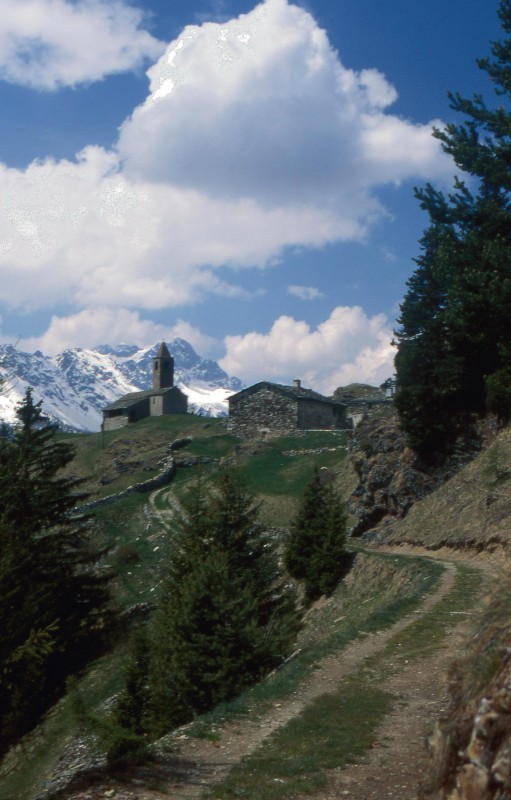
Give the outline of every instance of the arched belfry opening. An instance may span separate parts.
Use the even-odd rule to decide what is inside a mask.
[[[153,362],[153,389],[161,389],[174,387],[174,360],[170,354],[165,343],[163,341]]]

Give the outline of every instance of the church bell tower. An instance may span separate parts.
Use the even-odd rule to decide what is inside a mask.
[[[161,389],[174,387],[174,360],[171,356],[165,343],[163,341],[153,362],[153,389]]]

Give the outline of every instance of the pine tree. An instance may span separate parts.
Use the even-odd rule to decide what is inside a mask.
[[[511,353],[511,169],[511,112],[508,107],[511,96],[511,0],[501,0],[498,11],[503,31],[509,37],[491,45],[491,58],[480,59],[477,64],[491,79],[499,102],[491,107],[478,95],[469,100],[457,94],[449,94],[451,108],[464,116],[466,121],[432,132],[463,174],[470,178],[470,185],[456,177],[452,191],[447,197],[429,184],[415,193],[430,219],[429,233],[423,241],[424,252],[403,304],[398,337],[399,350],[396,364],[398,391],[397,401],[403,426],[410,436],[411,444],[426,451],[445,447],[458,420],[469,414],[484,414],[487,408],[508,419],[511,412],[511,373],[508,366]],[[418,333],[413,313],[424,299],[420,287],[426,261],[435,281],[440,282],[441,308],[433,301],[432,313]],[[438,236],[443,235],[444,245],[438,249]],[[432,419],[437,428],[431,433]]]
[[[232,698],[281,662],[288,653],[298,630],[299,620],[294,593],[288,585],[278,563],[275,544],[257,522],[258,510],[251,496],[233,473],[223,472],[216,487],[206,490],[201,479],[195,484],[184,502],[181,523],[172,540],[168,567],[162,583],[159,607],[154,619],[150,676],[150,713],[152,733],[160,734],[227,699]]]
[[[316,466],[311,480],[305,489],[301,504],[296,516],[292,522],[284,553],[284,562],[287,569],[294,578],[303,581],[304,594],[307,602],[312,602],[324,594],[331,594],[347,571],[351,562],[351,558],[345,549],[346,537],[346,518],[343,505],[331,483],[322,481],[318,468]]]
[[[132,635],[131,648],[126,669],[124,688],[118,696],[111,714],[106,720],[88,719],[86,714],[82,714],[82,721],[98,734],[106,753],[108,764],[115,766],[143,762],[149,758],[146,735],[147,726],[149,658],[149,645],[146,627],[141,626],[136,628]]]
[[[73,450],[68,444],[54,441],[55,428],[47,423],[41,411],[41,404],[35,404],[29,389],[17,412],[19,423],[12,432],[4,428],[0,434],[0,631],[0,753],[31,728],[64,687],[66,677],[85,663],[94,652],[99,622],[105,617],[108,598],[106,580],[95,572],[96,554],[88,543],[88,531],[71,515],[77,499],[78,482],[61,476],[60,471],[73,458]]]
[[[460,353],[454,350],[449,340],[449,323],[447,314],[452,280],[452,255],[456,245],[455,234],[449,225],[437,223],[426,231],[421,241],[422,254],[416,261],[418,268],[407,283],[408,292],[401,307],[400,330],[395,334],[400,347],[396,358],[396,387],[395,404],[412,446],[420,450],[438,450],[449,436],[452,427],[451,420],[462,399],[465,363]]]

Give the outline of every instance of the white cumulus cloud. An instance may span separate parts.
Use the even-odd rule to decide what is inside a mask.
[[[184,338],[202,355],[210,353],[218,345],[215,340],[203,334],[196,328],[185,321],[180,320],[172,326],[166,326],[140,317],[139,312],[103,307],[87,309],[68,316],[53,316],[47,330],[43,335],[19,340],[17,343],[20,349],[30,352],[38,350],[52,356],[71,346],[75,347],[92,348],[100,344],[114,344],[121,343],[136,344],[142,347],[151,345],[160,340],[170,341],[176,338]]]
[[[368,317],[360,307],[339,307],[335,308],[328,319],[313,329],[305,322],[284,315],[277,319],[268,333],[253,332],[243,335],[225,337],[226,355],[219,363],[228,373],[237,375],[244,381],[251,384],[266,379],[289,384],[295,378],[301,378],[303,386],[330,395],[337,387],[354,382],[364,382],[378,386],[393,373],[394,348],[391,344],[392,331],[384,314]]]
[[[48,160],[31,164],[25,172],[0,166],[0,300],[10,306],[32,309],[57,303],[78,303],[84,306],[100,305],[155,309],[195,302],[206,293],[238,297],[244,294],[243,288],[220,279],[214,270],[224,265],[243,267],[263,266],[275,258],[285,244],[321,245],[324,235],[335,236],[336,219],[311,208],[291,210],[284,207],[266,210],[250,199],[238,201],[216,200],[193,190],[178,189],[171,185],[130,181],[125,177],[114,155],[95,146],[80,152],[77,162]]]
[[[159,309],[195,303],[209,295],[244,296],[242,269],[276,265],[287,247],[317,248],[331,242],[362,240],[385,212],[377,196],[378,187],[408,179],[431,179],[450,173],[452,165],[430,133],[430,125],[417,125],[394,116],[387,110],[397,94],[382,74],[374,70],[354,71],[343,65],[311,14],[285,0],[266,0],[249,13],[227,22],[188,26],[149,70],[149,96],[123,124],[118,144],[109,151],[90,145],[73,160],[41,160],[20,171],[0,164],[0,299],[6,306],[28,310],[61,303],[80,308]],[[15,72],[13,19],[23,39],[31,29],[43,44],[50,35],[76,51],[74,56],[60,55],[61,72],[56,71],[53,44],[39,73],[29,57],[18,64],[48,87],[94,77],[92,64],[105,47],[104,70],[114,69],[119,41],[134,44],[120,48],[130,62],[157,46],[139,31],[139,12],[117,1],[5,0],[0,21],[0,53]],[[72,59],[86,57],[76,42],[77,36],[95,52],[81,66]]]
[[[0,79],[38,89],[49,90],[99,80],[110,74],[138,68],[149,58],[153,59],[160,54],[163,45],[142,28],[143,16],[142,11],[117,0],[16,0],[2,0],[0,12]]]
[[[398,182],[412,176],[443,173],[448,161],[431,135],[431,125],[415,125],[385,112],[398,94],[379,71],[369,68],[358,73],[343,65],[324,32],[309,13],[285,0],[266,0],[251,12],[225,24],[207,23],[201,26],[188,26],[149,72],[151,94],[122,127],[118,148],[130,176],[196,189],[215,198],[249,197],[263,206],[333,208],[341,223],[338,239],[362,236],[373,216],[381,211],[370,190],[381,183]]]

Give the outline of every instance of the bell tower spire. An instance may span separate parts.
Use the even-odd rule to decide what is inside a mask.
[[[171,356],[165,343],[163,341],[153,362],[153,389],[171,388],[174,384],[174,360]]]

